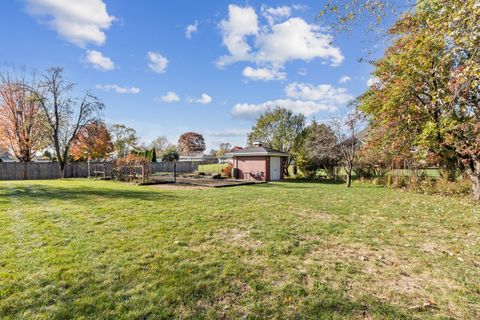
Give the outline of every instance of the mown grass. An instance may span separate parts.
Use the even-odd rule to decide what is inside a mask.
[[[444,318],[471,319],[480,318],[480,209],[468,200],[410,193],[359,184],[348,190],[341,184],[327,183],[288,182],[219,189],[193,190],[169,190],[110,182],[78,180],[0,182],[0,319],[85,319],[248,318],[377,319]]]

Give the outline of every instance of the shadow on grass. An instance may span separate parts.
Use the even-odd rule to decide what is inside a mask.
[[[340,179],[334,180],[336,179],[312,179],[300,178],[297,178],[293,179],[287,179],[282,182],[295,183],[308,183],[317,184],[338,185],[345,184],[345,181],[344,181]]]
[[[155,201],[161,199],[167,199],[172,200],[176,198],[175,196],[169,193],[141,190],[126,190],[110,188],[100,188],[81,186],[75,186],[70,188],[66,187],[60,187],[39,185],[29,186],[22,186],[18,185],[5,191],[4,193],[7,199],[9,196],[21,198],[19,199],[44,200],[63,200],[67,201],[74,200],[86,200],[97,197],[111,199],[136,199],[146,201]]]
[[[295,189],[304,188],[314,188],[320,185],[345,185],[345,182],[341,180],[325,179],[311,179],[300,178],[296,179],[286,179],[281,181],[281,184],[271,183],[262,185],[266,187],[289,188],[297,188]]]

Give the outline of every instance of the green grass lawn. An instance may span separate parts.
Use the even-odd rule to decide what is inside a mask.
[[[357,183],[351,190],[336,184],[286,182],[219,189],[189,190],[168,190],[150,186],[135,186],[113,182],[78,180],[0,182],[0,319],[81,319],[244,318],[381,319],[437,318],[480,319],[480,208],[465,199],[415,194]]]
[[[199,164],[197,172],[212,173],[222,173],[224,169],[230,165],[231,164],[207,164],[205,165],[200,165]]]

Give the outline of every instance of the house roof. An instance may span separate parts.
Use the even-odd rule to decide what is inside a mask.
[[[12,157],[9,152],[5,151],[0,151],[0,159],[5,162],[8,162],[15,161],[15,158]]]
[[[195,153],[197,154],[184,155],[180,155],[179,160],[180,161],[199,161],[208,160],[212,160],[216,159],[214,156],[208,155],[201,153]]]
[[[254,146],[250,147],[247,147],[243,149],[232,152],[227,155],[229,155],[233,156],[231,157],[253,156],[272,156],[289,157],[289,154],[281,151],[266,147],[262,146]]]

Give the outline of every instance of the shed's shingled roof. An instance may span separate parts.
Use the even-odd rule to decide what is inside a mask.
[[[232,152],[228,155],[235,156],[282,156],[287,157],[290,155],[289,154],[281,151],[266,147],[262,146],[251,146],[243,149]]]

